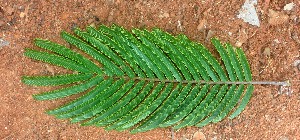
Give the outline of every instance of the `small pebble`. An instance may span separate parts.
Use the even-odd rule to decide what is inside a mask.
[[[4,14],[4,11],[2,7],[0,7],[0,13],[3,14]]]
[[[0,27],[4,25],[6,23],[4,21],[0,20]]]
[[[169,17],[169,13],[165,13],[164,12],[163,17],[168,18]]]
[[[65,12],[61,14],[61,19],[64,20],[68,19],[70,17],[69,13]]]
[[[278,44],[281,42],[277,39],[274,39],[273,41]]]
[[[109,21],[107,22],[112,22],[114,17],[112,16],[114,15],[109,15],[107,19]]]
[[[88,20],[88,24],[91,24],[95,21],[93,20],[95,19],[91,18],[89,19]]]
[[[300,45],[300,39],[296,31],[293,31],[291,34],[292,39],[297,43]]]
[[[203,31],[206,27],[207,21],[204,19],[202,19],[197,27],[198,32],[199,31]]]
[[[271,51],[269,47],[266,47],[264,50],[263,54],[268,57],[270,57],[271,53]]]
[[[296,60],[294,61],[294,65],[300,72],[300,60]]]
[[[9,42],[1,38],[0,39],[0,49],[5,46],[8,46],[9,44]]]
[[[288,140],[290,139],[286,136],[282,136],[278,139],[281,140]]]
[[[111,10],[109,13],[107,20],[109,22],[111,22],[114,18],[114,10]]]
[[[289,18],[289,16],[283,13],[276,11],[275,11],[271,9],[269,9],[269,15],[268,13],[269,17],[269,21],[268,21],[270,25],[278,25],[283,24],[288,22]]]
[[[54,75],[55,71],[53,67],[52,67],[47,64],[45,64],[47,73],[51,73],[49,74]]]
[[[211,30],[209,30],[207,34],[206,39],[208,41],[214,36],[215,32]]]
[[[239,36],[237,42],[235,44],[236,47],[241,47],[248,39],[248,35],[245,29],[241,29],[239,32]]]
[[[90,24],[90,26],[96,28],[96,26],[94,22]]]
[[[10,7],[7,7],[5,10],[5,11],[7,14],[8,15],[12,15],[14,11],[14,9]]]
[[[23,12],[21,12],[19,16],[21,17],[19,18],[24,18],[25,17],[25,13]]]
[[[166,12],[161,14],[160,13],[159,18],[167,18],[171,15],[170,14]]]
[[[284,9],[285,11],[289,11],[293,9],[295,5],[292,1],[291,3],[286,4],[284,7]]]
[[[193,136],[193,140],[206,140],[206,138],[203,132],[199,131],[195,132]]]

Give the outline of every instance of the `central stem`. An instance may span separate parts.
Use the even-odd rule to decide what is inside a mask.
[[[290,85],[289,81],[284,81],[280,82],[276,81],[214,81],[196,80],[184,80],[180,81],[176,80],[169,80],[163,79],[163,80],[156,78],[143,78],[137,77],[131,78],[127,76],[123,76],[125,77],[115,77],[113,78],[118,79],[122,78],[126,80],[137,80],[148,81],[157,82],[172,83],[176,83],[193,84],[237,84],[237,85],[241,84],[245,85],[249,84],[260,85],[268,85],[285,86],[290,86]]]

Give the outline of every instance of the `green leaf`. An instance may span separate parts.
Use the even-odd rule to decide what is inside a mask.
[[[103,80],[103,78],[98,76],[97,76],[93,78],[87,81],[87,82],[72,86],[66,88],[58,89],[60,90],[55,90],[39,94],[34,95],[33,97],[37,100],[48,100],[60,98],[68,96],[85,91],[92,87],[96,85]]]
[[[160,127],[171,127],[178,129],[188,126],[195,126],[202,127],[210,123],[217,123],[229,115],[230,120],[241,113],[249,101],[254,90],[250,66],[243,51],[239,48],[235,48],[228,43],[224,45],[216,38],[212,38],[212,43],[219,54],[217,57],[201,44],[190,40],[184,35],[174,36],[159,29],[148,30],[144,29],[133,29],[129,31],[120,26],[115,25],[109,26],[102,25],[97,29],[90,26],[84,31],[74,29],[75,35],[65,32],[61,33],[62,38],[72,45],[74,49],[42,39],[36,39],[35,43],[39,48],[38,50],[30,49],[25,49],[25,56],[74,71],[75,74],[63,74],[51,76],[23,76],[22,80],[25,84],[37,86],[59,86],[58,89],[48,91],[32,96],[38,100],[50,100],[63,98],[80,93],[81,96],[57,108],[47,111],[47,113],[61,119],[69,119],[74,123],[78,122],[82,125],[102,126],[107,130],[131,130],[131,133],[145,132]]]
[[[100,121],[95,125],[99,126],[105,126],[110,124],[116,121],[116,120],[120,120],[123,119],[124,116],[131,111],[138,112],[137,110],[140,110],[138,106],[138,108],[136,108],[138,105],[143,106],[143,104],[148,104],[153,101],[158,94],[163,88],[164,84],[162,83],[160,83],[154,87],[153,88],[152,94],[147,97],[143,102],[143,100],[147,95],[149,91],[147,90],[143,90],[139,95],[140,98],[136,98],[136,100],[131,101],[128,105],[123,108],[124,109],[119,110],[113,114],[108,118]],[[106,129],[113,128],[114,125],[112,125],[108,128]],[[133,110],[131,109],[133,108],[135,108],[137,109]],[[151,83],[147,85],[152,85],[152,83]],[[134,114],[136,113],[132,113],[130,114]],[[130,118],[130,117],[131,116],[127,117]],[[117,126],[116,124],[115,126]]]
[[[33,59],[38,60],[49,63],[55,65],[63,67],[67,69],[68,69],[84,73],[88,73],[91,72],[84,67],[84,66],[73,61],[57,55],[48,53],[47,52],[43,52],[30,49],[26,49],[24,53],[24,55],[28,57]]]
[[[230,61],[231,61],[225,49],[222,45],[220,41],[214,38],[212,40],[213,45],[215,46],[221,57],[225,65],[227,72],[229,76],[229,79],[232,81],[236,81],[236,76],[233,70],[233,67]]]
[[[243,98],[242,99],[241,103],[240,104],[235,111],[236,112],[234,112],[228,117],[231,119],[232,119],[239,115],[244,109],[248,103],[252,95],[253,89],[254,91],[254,86],[252,85],[250,85],[246,88],[248,89],[244,92],[246,92]]]
[[[102,74],[102,72],[101,68],[100,68],[90,60],[86,58],[82,55],[78,53],[73,51],[70,49],[66,47],[52,42],[47,40],[37,39],[36,38],[34,44],[41,48],[51,51],[60,55],[66,58],[68,58],[74,61],[75,61],[80,64],[85,66],[85,68],[89,69],[89,70],[98,74]]]
[[[236,85],[234,85],[230,87],[225,95],[221,101],[219,101],[217,105],[212,108],[211,107],[211,111],[210,114],[206,117],[208,118],[206,118],[196,125],[196,126],[201,127],[206,125],[214,120],[222,111],[226,107],[226,103],[230,102],[230,100],[232,97],[234,93],[235,88],[236,90]]]
[[[75,110],[79,108],[81,107],[79,106],[86,106],[88,101],[92,100],[104,93],[104,91],[106,92],[105,88],[106,89],[108,87],[114,87],[117,85],[121,86],[122,82],[116,82],[112,85],[113,80],[112,79],[108,79],[108,80],[103,81],[96,86],[96,87],[86,94],[75,100],[65,105],[60,107],[53,110],[48,111],[47,113],[53,115],[59,115],[66,114],[66,112],[71,112],[71,110]],[[107,94],[109,94],[108,92]]]
[[[28,85],[43,86],[52,86],[68,84],[73,83],[80,81],[84,81],[92,77],[94,75],[92,74],[67,74],[65,75],[46,76],[23,76],[22,78],[22,82]]]

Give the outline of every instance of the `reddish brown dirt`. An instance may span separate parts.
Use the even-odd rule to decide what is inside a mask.
[[[300,72],[294,64],[295,61],[300,59],[299,51],[300,47],[299,41],[300,35],[300,4],[299,0],[293,0],[296,5],[292,11],[282,11],[286,1],[259,1],[257,8],[261,23],[260,27],[251,26],[236,17],[240,8],[243,3],[238,0],[233,0],[229,2],[222,0],[183,1],[177,0],[172,1],[158,0],[151,1],[141,0],[134,1],[106,0],[99,1],[87,0],[44,1],[34,0],[0,0],[0,38],[10,42],[9,46],[0,47],[0,139],[11,139],[172,139],[171,129],[157,129],[147,132],[133,135],[127,132],[105,131],[101,128],[91,127],[81,127],[77,124],[71,124],[66,120],[59,120],[45,114],[44,111],[59,105],[65,101],[52,101],[42,102],[33,100],[31,95],[47,90],[44,88],[30,87],[21,83],[20,76],[27,74],[62,72],[64,70],[22,57],[23,49],[27,47],[33,47],[33,39],[38,37],[52,40],[60,43],[64,43],[58,34],[62,30],[70,31],[75,27],[81,28],[91,24],[97,25],[102,24],[109,25],[113,23],[130,28],[144,27],[149,28],[158,27],[173,34],[183,33],[193,40],[204,43],[207,47],[212,48],[209,42],[205,40],[209,31],[211,36],[216,36],[225,42],[234,44],[238,41],[243,43],[241,46],[245,52],[250,62],[254,80],[267,80],[278,81],[291,80],[291,95],[278,94],[278,86],[256,86],[251,100],[243,113],[235,119],[231,120],[226,119],[216,124],[212,124],[202,128],[190,127],[174,132],[173,139],[192,139],[195,132],[199,131],[194,138],[206,137],[208,139],[300,139],[300,101],[299,88]],[[279,24],[270,23],[268,13],[269,9],[281,12],[288,16],[288,20]]]

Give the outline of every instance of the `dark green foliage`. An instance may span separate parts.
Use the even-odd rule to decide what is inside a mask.
[[[97,29],[88,26],[85,32],[75,28],[75,36],[63,31],[61,35],[68,43],[78,48],[81,52],[74,51],[67,47],[46,40],[36,39],[35,44],[42,49],[41,51],[26,49],[25,56],[72,70],[77,74],[71,74],[51,76],[23,76],[22,80],[25,84],[39,86],[53,86],[62,85],[61,89],[45,92],[33,96],[38,100],[48,100],[61,98],[83,92],[82,96],[62,106],[46,112],[59,118],[69,119],[73,122],[79,122],[83,125],[92,125],[104,127],[108,130],[123,130],[130,129],[132,133],[147,131],[155,128],[172,126],[176,129],[188,126],[197,126],[201,127],[211,123],[219,122],[229,114],[231,120],[241,113],[251,98],[253,88],[250,68],[244,53],[240,48],[235,48],[228,44],[223,45],[219,40],[213,37],[212,42],[221,58],[221,62],[217,60],[203,45],[193,42],[183,35],[173,36],[158,29],[149,30],[134,29],[130,32],[121,27],[114,25],[110,27],[102,25]]]

